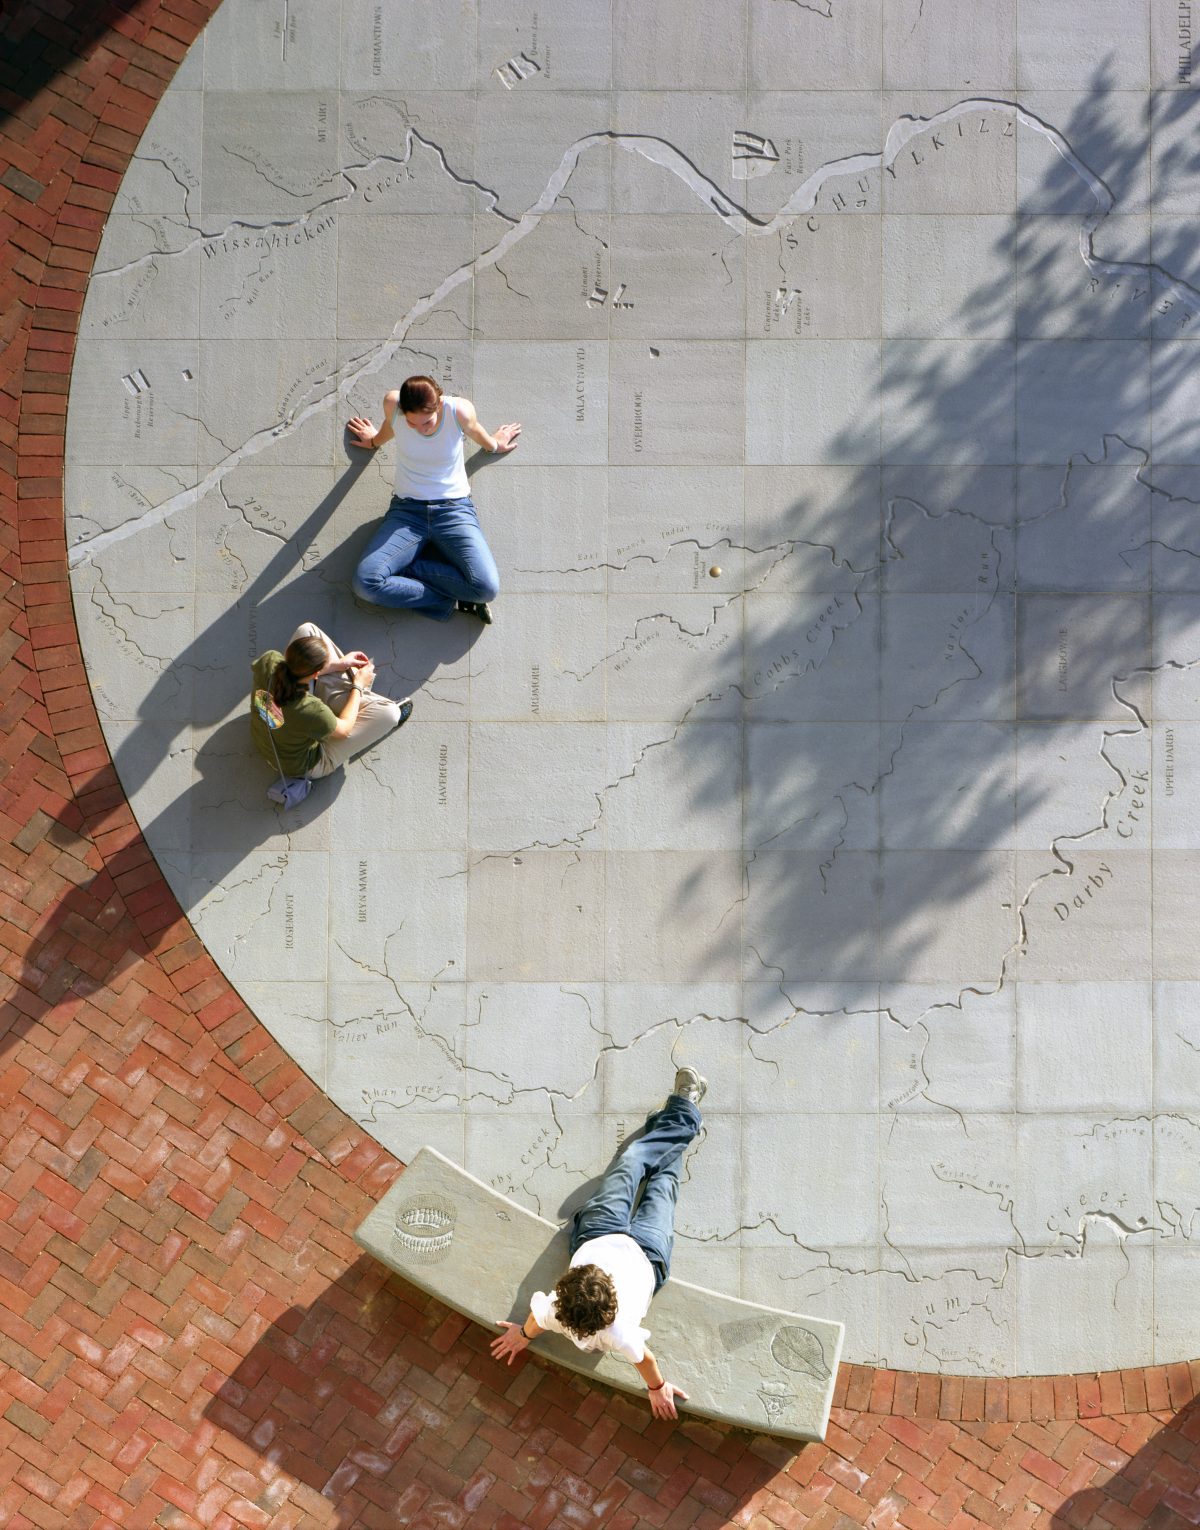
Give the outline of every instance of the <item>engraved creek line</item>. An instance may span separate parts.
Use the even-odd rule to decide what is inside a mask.
[[[401,348],[408,330],[458,287],[503,259],[512,247],[536,229],[543,215],[553,208],[586,152],[604,144],[638,155],[675,175],[738,236],[770,237],[813,208],[825,182],[889,167],[912,139],[971,114],[1013,114],[1022,125],[1046,139],[1093,196],[1096,208],[1080,224],[1079,253],[1088,268],[1109,275],[1136,273],[1179,294],[1193,289],[1156,266],[1144,263],[1104,261],[1093,252],[1093,235],[1116,204],[1113,194],[1056,129],[1015,102],[991,97],[969,97],[926,118],[906,116],[891,123],[881,152],[859,154],[827,162],[806,179],[768,222],[759,222],[727,196],[673,145],[654,137],[606,131],[585,135],[567,149],[539,198],[494,246],[447,275],[431,293],[420,299],[396,322],[391,335],[368,360],[350,365],[340,373],[336,390],[305,406],[286,423],[262,427],[219,463],[198,483],[137,518],[72,546],[67,557],[71,567],[90,560],[100,551],[199,502],[226,473],[349,394],[358,382],[381,371]],[[426,143],[410,126],[406,142],[410,153],[413,139]],[[443,154],[435,144],[429,144],[451,175]],[[295,222],[304,223],[322,209],[314,209]],[[196,242],[209,242],[199,234]]]

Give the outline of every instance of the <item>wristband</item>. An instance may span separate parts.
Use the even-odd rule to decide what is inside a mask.
[[[655,1387],[648,1387],[648,1392],[654,1392],[663,1389],[666,1385],[665,1380]]]

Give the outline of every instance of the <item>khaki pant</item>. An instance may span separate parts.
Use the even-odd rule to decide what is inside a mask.
[[[345,764],[354,756],[377,743],[398,725],[400,718],[400,704],[371,690],[366,690],[361,694],[358,715],[351,733],[344,739],[327,739],[319,744],[320,758],[307,773],[308,778],[320,778],[328,775]],[[353,684],[350,674],[345,671],[319,678],[315,681],[316,695],[339,717],[347,703]],[[317,637],[326,644],[331,660],[344,657],[342,650],[313,623],[302,623],[289,641],[302,637]]]

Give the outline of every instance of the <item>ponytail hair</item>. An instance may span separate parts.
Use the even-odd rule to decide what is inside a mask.
[[[416,413],[429,413],[437,409],[443,397],[442,389],[434,379],[426,375],[415,375],[406,379],[401,385],[399,397],[399,410],[401,414]]]
[[[273,700],[281,707],[288,705],[304,691],[307,680],[326,663],[329,655],[325,642],[318,636],[303,636],[291,641],[271,675],[269,689]]]

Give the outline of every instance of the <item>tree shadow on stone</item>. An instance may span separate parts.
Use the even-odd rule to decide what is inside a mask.
[[[709,695],[679,714],[692,748],[680,778],[689,818],[716,824],[743,786],[742,889],[736,908],[706,921],[713,979],[727,966],[727,926],[740,923],[750,1053],[771,1049],[775,1078],[806,1073],[813,1027],[913,1058],[911,1077],[870,1071],[861,1101],[812,1109],[888,1110],[916,1103],[970,1140],[980,1068],[945,1087],[929,1077],[936,1050],[966,1028],[971,1007],[1027,978],[1150,977],[1149,829],[1139,812],[1154,716],[1187,717],[1200,649],[1200,435],[1183,402],[1193,394],[1196,348],[1175,339],[1200,333],[1199,266],[1179,242],[1150,256],[1148,206],[1149,111],[1124,124],[1104,72],[1061,122],[1042,123],[1024,108],[994,100],[921,131],[888,169],[862,178],[863,215],[834,203],[830,183],[809,223],[779,234],[780,292],[810,293],[820,323],[819,241],[867,255],[881,240],[874,208],[882,196],[884,341],[766,339],[751,364],[765,366],[774,347],[794,347],[772,406],[812,466],[746,468],[745,594],[711,604],[711,623],[740,621],[745,663],[732,642],[711,663]],[[888,1234],[881,1261],[912,1281],[930,1229],[903,1227],[888,1208],[914,1164],[904,1145],[884,1148],[878,1187],[853,1158],[828,1165],[841,1194],[877,1199]],[[689,927],[711,881],[711,861],[680,867],[659,906]],[[944,1330],[899,1362],[978,1367]],[[714,744],[737,699],[742,731],[741,777]],[[954,1210],[931,1168],[924,1212],[953,1239]],[[1155,98],[1156,132],[1188,120],[1191,102],[1165,92]],[[1172,173],[1186,182],[1200,171],[1196,136],[1173,148]],[[700,538],[701,554],[719,564],[739,549]],[[1108,889],[1116,912],[1103,912],[1091,877]],[[783,1214],[805,1243],[802,1206]],[[1013,1224],[1013,1246],[1045,1231]],[[855,1076],[845,1048],[837,1072]]]
[[[1111,88],[1104,76],[1051,139],[996,101],[963,118],[976,155],[986,126],[1000,156],[1020,138],[1028,165],[1048,158],[1042,181],[1018,181],[1018,214],[972,220],[1001,230],[970,250],[985,279],[949,301],[965,217],[935,217],[915,201],[930,160],[960,152],[956,121],[912,140],[918,151],[872,181],[914,217],[893,217],[885,243],[884,289],[909,277],[925,289],[892,316],[877,385],[868,376],[854,418],[824,437],[825,467],[770,470],[811,485],[763,515],[747,555],[744,674],[731,661],[713,666],[715,699],[740,691],[745,739],[746,861],[741,918],[763,970],[784,982],[922,983],[933,962],[947,990],[998,982],[1008,956],[1023,944],[1022,903],[1041,868],[1069,878],[1072,846],[1113,822],[1129,793],[1120,763],[1094,801],[1071,801],[1055,771],[1038,767],[1056,728],[1095,741],[1144,731],[1150,712],[1150,670],[1165,657],[1200,657],[1200,610],[1185,598],[1151,604],[1151,591],[1200,592],[1199,431],[1170,423],[1195,374],[1190,347],[1149,346],[1151,335],[1200,333],[1200,291],[1161,266],[1108,247],[1130,236],[1111,228],[1087,172],[1145,206],[1146,135],[1119,132],[1096,104]],[[851,393],[857,341],[826,355],[825,390]],[[720,806],[731,782],[715,772],[692,787],[698,807]],[[811,288],[811,269],[780,235],[780,259],[795,287]],[[811,240],[853,211],[832,212],[823,192]],[[1166,92],[1157,99],[1160,129],[1188,106]],[[1177,175],[1200,170],[1200,149],[1174,149]],[[857,465],[879,431],[884,466]],[[1081,229],[1093,223],[1091,264],[1080,256]],[[678,885],[686,907],[703,869]],[[764,471],[749,468],[748,502]],[[1156,454],[1149,454],[1153,389]],[[1081,141],[1072,166],[1061,148]],[[1062,828],[1040,828],[1059,810]]]

